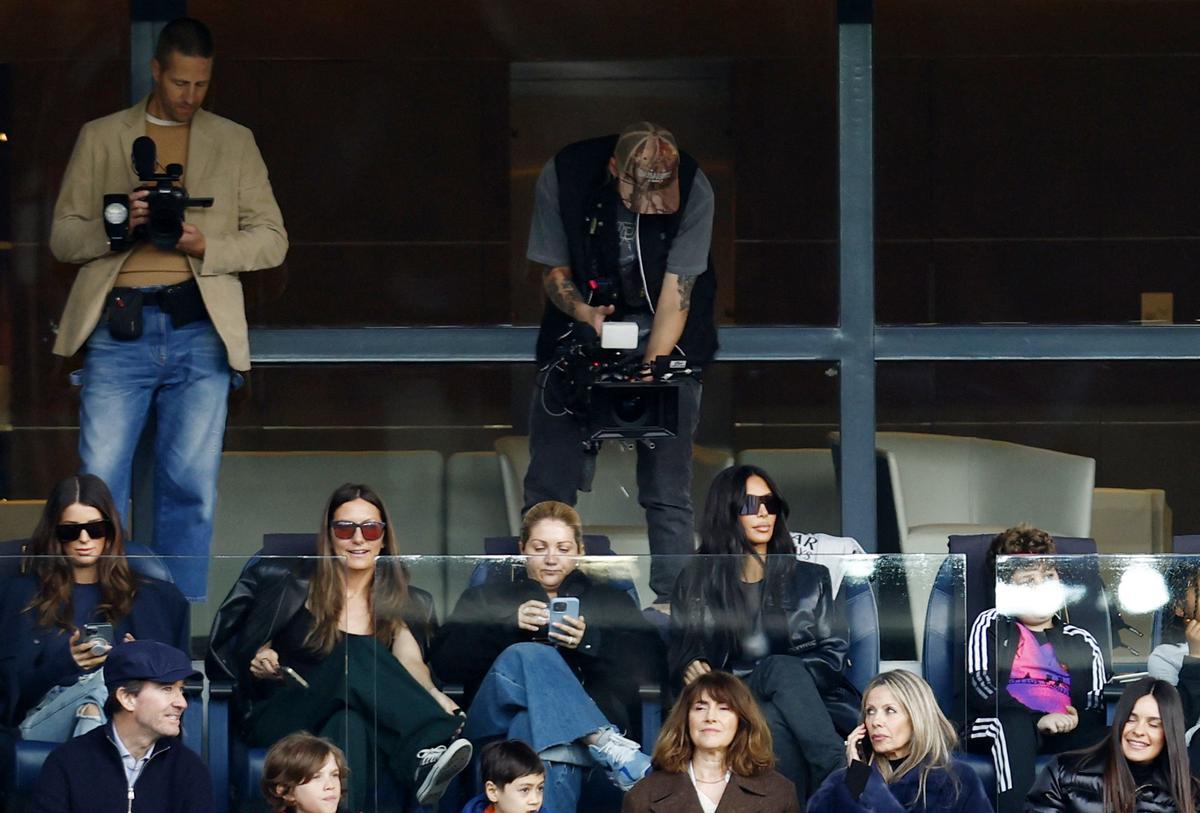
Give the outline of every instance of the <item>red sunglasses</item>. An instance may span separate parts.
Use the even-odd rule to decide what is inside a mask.
[[[336,520],[331,523],[331,530],[334,537],[340,540],[348,540],[353,539],[356,530],[361,531],[364,540],[370,542],[376,541],[382,538],[387,523],[377,520],[370,520],[359,523],[347,520]]]

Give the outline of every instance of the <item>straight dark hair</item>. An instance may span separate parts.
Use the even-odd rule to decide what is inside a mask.
[[[97,564],[100,599],[96,613],[114,625],[130,613],[138,585],[125,557],[124,540],[119,514],[107,485],[96,475],[84,474],[66,478],[57,483],[48,497],[38,523],[33,532],[25,565],[36,581],[37,591],[26,610],[35,613],[37,626],[45,629],[58,628],[68,632],[74,630],[72,593],[74,584],[73,570],[56,535],[56,528],[65,510],[75,503],[96,508],[113,530],[104,541],[103,553]]]
[[[1200,788],[1191,776],[1185,735],[1186,727],[1181,699],[1175,687],[1163,680],[1147,677],[1131,684],[1124,690],[1117,704],[1109,736],[1092,747],[1077,752],[1085,760],[1103,761],[1104,767],[1102,782],[1105,812],[1134,813],[1136,801],[1136,784],[1122,747],[1123,732],[1137,701],[1145,696],[1152,696],[1158,704],[1164,738],[1163,750],[1155,760],[1155,767],[1166,782],[1178,813],[1196,813],[1194,798]]]
[[[501,790],[507,785],[524,776],[546,774],[545,766],[535,751],[527,744],[519,740],[498,740],[488,744],[483,748],[480,761],[481,767],[481,780],[485,783],[489,781],[495,784]]]
[[[202,22],[193,18],[181,17],[168,22],[160,33],[156,43],[154,58],[161,66],[165,66],[171,53],[178,53],[183,56],[207,58],[212,58],[214,51],[213,39],[209,28]]]
[[[715,476],[708,492],[701,526],[698,553],[716,555],[710,560],[696,559],[689,571],[691,595],[703,595],[721,634],[737,637],[752,623],[754,613],[745,606],[741,588],[742,556],[758,556],[753,544],[745,537],[740,520],[740,510],[746,495],[746,483],[752,476],[760,477],[781,503],[772,536],[767,546],[763,598],[778,597],[791,578],[795,563],[795,549],[786,521],[790,508],[775,482],[765,470],[751,464],[728,467]]]

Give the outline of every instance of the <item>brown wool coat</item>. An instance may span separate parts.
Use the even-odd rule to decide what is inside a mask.
[[[756,777],[732,776],[717,809],[718,813],[801,813],[793,783],[774,770]],[[702,809],[691,781],[686,773],[668,773],[656,771],[639,781],[625,797],[621,813],[702,813]]]

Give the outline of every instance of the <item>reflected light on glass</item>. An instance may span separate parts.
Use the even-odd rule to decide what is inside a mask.
[[[845,558],[843,573],[845,578],[853,580],[867,580],[874,574],[876,566],[875,556],[867,555],[853,555]]]
[[[1169,595],[1165,581],[1161,573],[1147,564],[1134,564],[1124,571],[1120,578],[1117,590],[1117,600],[1122,611],[1132,614],[1145,614],[1153,612],[1168,603]]]

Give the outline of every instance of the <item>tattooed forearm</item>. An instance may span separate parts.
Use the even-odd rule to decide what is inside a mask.
[[[693,276],[679,276],[678,281],[679,307],[680,311],[685,311],[689,308],[691,294],[695,284],[696,278]]]
[[[543,285],[547,296],[554,305],[566,314],[574,316],[578,305],[582,304],[583,300],[577,288],[564,269],[554,268],[543,272]]]

